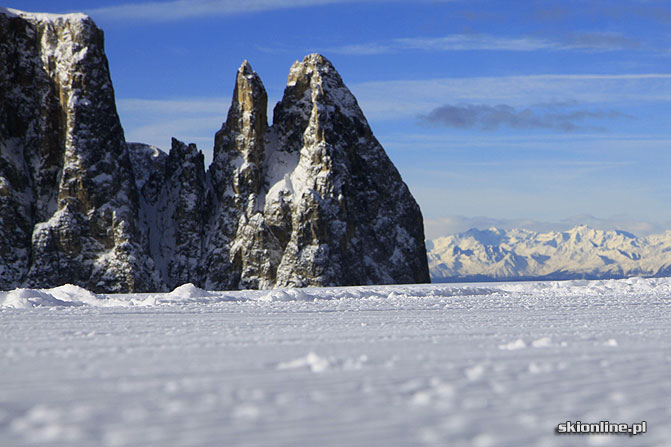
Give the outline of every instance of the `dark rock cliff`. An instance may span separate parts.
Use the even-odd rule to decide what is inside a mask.
[[[118,291],[151,290],[160,286],[151,258],[146,254],[146,237],[138,226],[138,198],[127,147],[115,107],[114,94],[103,47],[103,34],[87,16],[76,14],[53,17],[37,15],[10,14],[0,12],[0,184],[5,185],[0,204],[0,251],[3,261],[0,271],[0,289],[22,285],[46,287],[70,282],[82,285],[94,291]]]

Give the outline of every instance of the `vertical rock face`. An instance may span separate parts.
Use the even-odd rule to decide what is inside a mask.
[[[214,161],[206,173],[202,153],[194,146],[174,140],[169,155],[145,144],[126,144],[115,106],[113,90],[103,46],[103,34],[88,17],[79,13],[61,16],[24,13],[0,7],[0,257],[0,290],[21,286],[49,287],[71,282],[99,292],[164,290],[188,282],[212,289],[429,282],[421,212],[399,174],[372,133],[356,101],[328,59],[314,53],[292,66],[284,96],[274,109],[273,125],[268,127],[266,93],[262,82],[246,60],[237,72],[232,104],[225,122],[215,136]]]
[[[0,289],[17,283],[44,287],[70,282],[81,284],[93,290],[115,291],[148,290],[158,287],[151,259],[145,255],[145,237],[137,226],[138,202],[128,152],[114,102],[114,94],[103,49],[103,34],[88,17],[78,14],[60,16],[34,15],[4,10],[0,13],[0,96],[0,184],[10,185],[8,193],[0,206],[0,217],[3,227],[0,251],[11,260],[0,272]]]

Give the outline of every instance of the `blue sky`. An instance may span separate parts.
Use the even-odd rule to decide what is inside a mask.
[[[359,101],[375,133],[402,174],[423,210],[428,238],[476,226],[524,226],[534,229],[562,229],[578,223],[628,230],[640,235],[671,229],[671,2],[650,0],[572,1],[405,1],[271,0],[226,1],[206,0],[146,2],[38,1],[20,0],[3,5],[29,11],[50,12],[86,11],[103,30],[119,111],[128,141],[143,141],[168,150],[171,136],[196,144],[210,159],[214,134],[224,120],[230,103],[236,69],[247,58],[268,89],[270,108],[280,99],[291,63],[311,52],[320,52],[331,60]]]

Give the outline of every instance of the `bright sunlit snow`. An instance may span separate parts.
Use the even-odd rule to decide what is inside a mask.
[[[273,446],[535,446],[668,446],[671,432],[671,279],[633,279],[613,281],[584,281],[502,284],[390,286],[226,292],[207,292],[187,284],[168,294],[96,295],[73,285],[45,290],[20,289],[0,294],[0,446],[109,446],[207,446],[236,445]],[[647,433],[636,435],[556,435],[557,423],[578,420],[584,422],[647,423]]]

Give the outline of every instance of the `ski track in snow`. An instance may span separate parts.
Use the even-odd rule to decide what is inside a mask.
[[[381,286],[228,292],[207,292],[187,284],[168,294],[96,295],[74,286],[43,290],[18,290],[0,293],[0,446],[221,446],[343,446],[670,446],[671,430],[671,278],[625,280],[452,285]],[[648,433],[638,435],[555,435],[557,423],[575,421],[631,423],[647,421]]]

